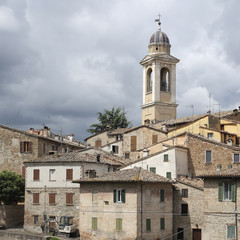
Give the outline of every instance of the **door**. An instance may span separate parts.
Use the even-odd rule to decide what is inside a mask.
[[[201,240],[201,229],[193,229],[193,238],[191,239],[196,240]]]

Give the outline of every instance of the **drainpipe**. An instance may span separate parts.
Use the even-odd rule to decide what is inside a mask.
[[[237,178],[235,181],[236,186],[235,199],[235,211],[234,209],[235,217],[236,231],[236,240],[240,239],[238,237],[238,219],[237,204]]]
[[[142,182],[141,185],[141,207],[140,205],[141,209],[140,207],[141,221],[141,240],[143,239],[143,209],[142,211],[143,203],[142,188]]]

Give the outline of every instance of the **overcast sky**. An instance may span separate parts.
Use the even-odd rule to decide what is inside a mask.
[[[171,55],[180,59],[177,68],[177,102],[179,106],[177,112],[178,117],[192,115],[194,105],[194,114],[206,113],[209,109],[209,95],[211,94],[212,111],[222,110],[234,109],[240,105],[240,0],[134,0],[40,0],[0,0],[0,124],[21,129],[27,130],[31,127],[42,128],[42,124],[49,125],[54,133],[74,133],[76,137],[81,140],[89,135],[86,130],[93,123],[97,122],[97,112],[112,108],[112,106],[123,107],[127,112],[128,119],[136,126],[141,124],[142,84],[142,68],[139,62],[148,54],[148,44],[151,36],[157,29],[157,25],[154,21],[160,11],[162,26],[162,31],[168,35],[171,45]]]

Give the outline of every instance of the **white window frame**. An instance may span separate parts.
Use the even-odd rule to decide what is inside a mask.
[[[122,189],[116,189],[116,202],[118,203],[122,203]]]
[[[240,154],[238,153],[233,153],[232,157],[233,155],[233,163],[240,163]],[[235,162],[235,155],[238,155],[238,162]]]
[[[223,200],[226,201],[231,201],[232,199],[232,193],[231,186],[231,182],[223,182]],[[227,185],[227,197],[225,197],[225,191]]]

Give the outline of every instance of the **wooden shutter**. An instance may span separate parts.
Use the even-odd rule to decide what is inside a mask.
[[[92,230],[97,230],[97,217],[92,217]]]
[[[165,229],[165,218],[160,218],[160,229],[163,230]]]
[[[20,153],[23,153],[24,151],[24,142],[20,142]]]
[[[223,201],[223,184],[221,181],[218,185],[218,201],[221,202]]]
[[[73,180],[73,169],[66,169],[66,180]]]
[[[164,191],[162,188],[160,191],[160,202],[164,202],[165,198],[164,200],[165,196]]]
[[[121,191],[121,197],[122,203],[125,203],[125,190],[123,188]]]
[[[33,143],[32,142],[28,142],[28,152],[31,153],[32,153],[32,147]]]
[[[122,229],[122,218],[116,218],[116,229],[117,231],[121,231]]]
[[[55,204],[55,195],[57,194],[53,193],[49,193],[49,204]]]
[[[39,193],[33,193],[33,204],[39,204]]]
[[[25,180],[26,172],[26,167],[24,166],[22,166],[22,176]]]
[[[152,135],[152,144],[156,144],[158,141],[158,135]]]
[[[35,181],[39,181],[40,170],[38,169],[34,169],[33,174],[33,180]]]
[[[151,219],[146,219],[146,229],[147,231],[151,231]]]
[[[73,203],[73,193],[66,193],[66,205],[72,205]]]
[[[95,143],[95,147],[101,147],[102,143],[102,141],[100,140],[96,140]]]
[[[137,139],[137,137],[135,136],[131,136],[131,151],[136,151]]]
[[[117,190],[115,188],[113,191],[113,202],[116,203],[117,199]]]
[[[236,183],[234,182],[232,183],[231,184],[231,198],[234,203],[236,200]]]

